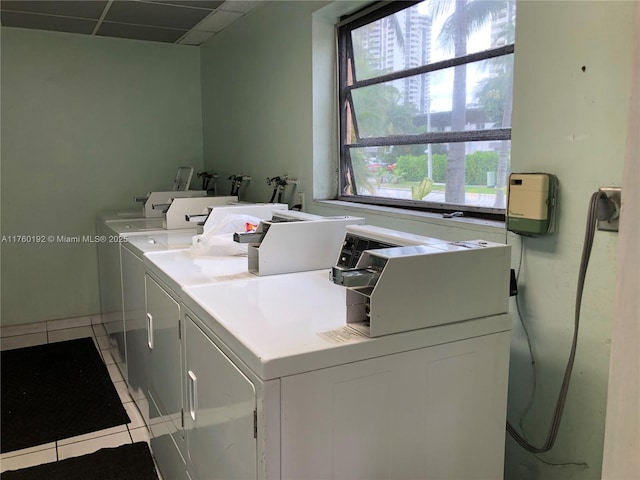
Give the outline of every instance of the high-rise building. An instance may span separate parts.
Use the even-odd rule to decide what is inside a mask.
[[[366,56],[369,66],[377,75],[414,68],[428,63],[431,49],[431,35],[430,22],[427,16],[420,13],[417,5],[385,18],[364,26],[354,33],[354,41],[359,42]],[[404,79],[391,82],[400,91],[402,98],[402,103],[414,105],[418,112],[424,112],[428,109],[429,97],[428,75],[417,75]]]

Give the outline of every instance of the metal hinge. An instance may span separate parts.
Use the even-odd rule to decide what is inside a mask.
[[[253,415],[254,423],[253,435],[257,440],[257,409],[254,409]]]

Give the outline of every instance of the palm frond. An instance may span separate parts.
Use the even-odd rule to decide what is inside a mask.
[[[473,0],[468,3],[467,6],[468,29],[467,36],[468,36],[479,31],[490,21],[496,18],[498,14],[506,8],[507,1],[501,0],[494,0],[490,1],[484,0]]]
[[[430,16],[433,22],[444,15],[449,15],[452,10],[452,5],[455,0],[432,0],[430,6],[431,4],[431,12]]]
[[[388,24],[393,31],[397,42],[400,49],[404,49],[404,33],[401,26],[397,16],[395,14],[388,17],[389,24]]]
[[[456,33],[455,14],[451,14],[444,22],[440,31],[437,38],[438,45],[444,50],[452,50],[454,46],[455,42]]]
[[[465,5],[466,11],[467,23],[465,35],[467,39],[474,33],[479,31],[490,21],[498,16],[507,6],[508,0],[468,0]],[[456,33],[455,12],[451,13],[451,4],[453,0],[435,0],[433,4],[432,17],[436,18],[445,14],[450,14],[443,23],[442,28],[438,35],[437,39],[438,43],[442,48],[447,50],[453,47]]]

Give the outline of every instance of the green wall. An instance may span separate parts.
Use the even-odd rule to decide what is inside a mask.
[[[251,183],[241,186],[240,198],[255,201],[268,201],[273,191],[264,180],[268,177],[288,175],[299,179],[298,191],[311,193],[312,151],[312,97],[310,93],[312,60],[311,55],[311,15],[323,2],[267,2],[236,23],[201,47],[202,69],[202,86],[205,164],[220,173],[219,192],[226,194],[231,185],[227,179],[231,174],[245,173],[252,177]],[[283,200],[289,200],[293,189],[287,188]]]
[[[525,239],[506,233],[502,225],[453,219],[445,220],[433,215],[411,215],[388,209],[358,208],[339,203],[311,202],[311,191],[317,199],[329,198],[336,193],[335,99],[333,64],[333,26],[338,16],[357,7],[358,2],[267,2],[201,47],[205,166],[220,173],[223,188],[230,173],[248,173],[254,180],[241,192],[246,200],[265,201],[271,193],[263,178],[286,173],[298,179],[297,191],[305,191],[307,211],[328,215],[351,214],[366,216],[368,223],[449,239],[483,238],[512,244],[513,267],[518,267],[520,252],[524,248],[520,277],[520,302],[537,357],[536,388],[532,405],[522,422],[529,439],[539,446],[546,435],[570,347],[577,276],[589,197],[598,187],[621,185],[630,76],[633,2],[555,1],[526,1],[518,3],[514,97],[512,169],[517,172],[547,172],[556,174],[561,181],[558,232],[544,239]],[[617,234],[597,232],[585,289],[577,359],[559,438],[552,452],[535,457],[507,439],[505,479],[599,479],[601,468]],[[510,371],[509,416],[518,429],[532,393],[533,377],[523,330],[515,317]]]
[[[202,167],[202,129],[199,75],[200,63],[198,48],[154,43],[1,27],[1,112],[2,236],[43,235],[63,236],[94,235],[96,213],[111,209],[134,209],[133,197],[151,190],[171,188],[178,165]],[[5,241],[2,245],[2,326],[57,318],[97,314],[99,309],[96,245],[87,243],[71,244],[52,242],[40,244],[14,243]]]
[[[558,175],[560,184],[558,232],[544,239],[522,239],[494,224],[403,213],[390,209],[363,208],[310,200],[331,198],[337,191],[334,173],[336,167],[333,26],[337,18],[363,2],[265,2],[200,48],[2,28],[2,235],[91,235],[95,217],[100,210],[132,207],[131,196],[168,186],[179,164],[217,170],[221,194],[230,188],[226,176],[246,172],[254,179],[240,191],[242,199],[265,202],[272,193],[264,178],[284,174],[298,178],[298,187],[288,189],[284,199],[294,204],[298,192],[304,192],[308,212],[363,215],[369,223],[450,239],[483,238],[513,244],[513,266],[518,268],[520,253],[524,247],[520,278],[520,303],[537,357],[536,388],[531,407],[520,423],[532,393],[533,376],[522,328],[514,317],[508,416],[536,445],[544,441],[570,347],[577,276],[589,195],[599,187],[621,185],[630,72],[633,1],[519,1],[514,96],[512,169],[518,172],[545,171]],[[505,479],[600,479],[617,234],[597,232],[589,266],[577,357],[562,426],[555,448],[548,454],[533,457],[507,438]],[[98,313],[97,265],[94,245],[49,243],[42,245],[2,243],[2,325]]]
[[[537,388],[532,408],[522,421],[530,439],[539,446],[546,436],[570,348],[574,314],[575,294],[589,196],[601,186],[621,186],[627,129],[631,72],[634,2],[525,2],[518,3],[514,89],[513,134],[513,168],[522,171],[551,171],[560,179],[559,219],[557,233],[549,238],[526,240],[521,279],[523,296],[521,304],[537,356]],[[509,477],[522,479],[553,478],[599,479],[601,470],[612,316],[615,292],[616,233],[597,232],[595,239],[585,287],[577,355],[563,422],[556,446],[550,453],[534,458],[510,441],[507,449]],[[530,394],[526,348],[519,335],[514,342],[510,383],[510,417],[516,424],[525,410]]]

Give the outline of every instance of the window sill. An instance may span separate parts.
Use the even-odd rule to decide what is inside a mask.
[[[338,208],[343,211],[347,210],[355,215],[373,214],[391,217],[395,219],[400,219],[452,228],[463,228],[463,229],[489,233],[494,235],[503,233],[505,229],[505,223],[502,221],[495,221],[469,217],[461,217],[443,218],[442,214],[430,212],[414,211],[391,207],[358,203],[348,202],[337,200],[314,200],[313,203],[323,207],[334,208]]]

